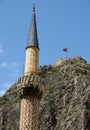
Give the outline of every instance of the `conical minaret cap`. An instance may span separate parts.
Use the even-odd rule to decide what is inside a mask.
[[[28,39],[28,43],[26,48],[31,47],[35,47],[39,49],[39,45],[38,41],[37,30],[36,20],[35,7],[33,7],[32,21],[31,22],[30,31]]]

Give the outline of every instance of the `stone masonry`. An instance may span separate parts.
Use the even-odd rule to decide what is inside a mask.
[[[41,77],[34,75],[30,75],[26,76],[20,77],[17,83],[18,84],[17,87],[18,90],[21,98],[21,106],[20,121],[20,130],[38,130],[38,115],[39,103],[42,96],[44,90],[45,82]]]
[[[26,58],[27,56],[25,67],[26,65],[25,70],[25,74],[27,75],[31,73],[32,74],[38,74],[38,52],[39,52],[37,48],[28,48],[26,51]],[[33,64],[32,65],[32,63],[33,63]]]

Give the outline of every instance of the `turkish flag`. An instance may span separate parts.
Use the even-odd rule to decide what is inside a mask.
[[[67,52],[68,49],[66,48],[61,49],[65,52]]]

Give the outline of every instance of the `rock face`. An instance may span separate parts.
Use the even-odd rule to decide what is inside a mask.
[[[90,130],[90,64],[88,64],[85,60],[80,57],[74,57],[74,58],[66,60],[65,60],[60,64],[53,66],[49,65],[49,66],[40,67],[39,75],[46,80],[46,86],[44,94],[40,104],[39,115],[39,130]],[[20,105],[20,101],[19,96],[16,90],[16,84],[10,88],[3,97],[0,97],[0,130],[18,130],[19,126],[19,121]]]

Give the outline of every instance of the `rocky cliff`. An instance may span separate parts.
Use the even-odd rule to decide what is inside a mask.
[[[43,77],[46,81],[46,86],[44,94],[40,104],[39,113],[39,130],[90,130],[90,64],[88,64],[85,60],[80,57],[73,57],[75,58],[60,61],[53,66],[49,65],[49,66],[40,67],[39,75]],[[16,84],[15,84],[7,91],[3,97],[0,97],[0,130],[18,130],[19,125],[20,105],[20,101],[19,96],[16,90]]]

